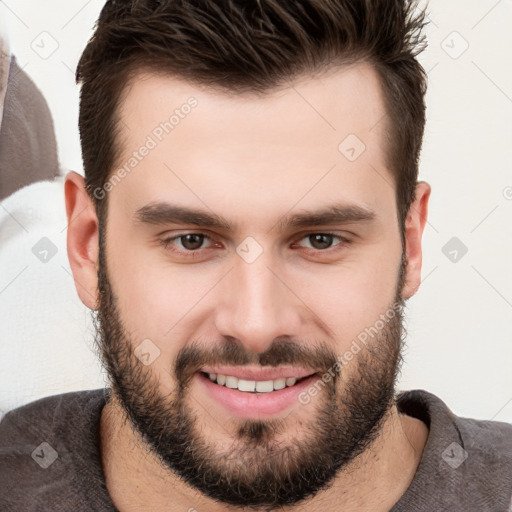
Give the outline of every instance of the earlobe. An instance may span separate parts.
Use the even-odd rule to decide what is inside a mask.
[[[66,175],[65,182],[65,201],[68,226],[67,231],[67,252],[77,292],[84,305],[91,309],[96,309],[98,295],[97,288],[98,242],[98,222],[94,205],[85,188],[84,178],[77,173],[71,172]]]
[[[406,261],[407,261],[405,281],[401,296],[405,299],[412,297],[416,292],[421,282],[422,254],[422,235],[427,221],[428,211],[428,202],[431,191],[430,185],[425,182],[420,182],[416,185],[415,198],[412,204],[407,215],[405,229]]]

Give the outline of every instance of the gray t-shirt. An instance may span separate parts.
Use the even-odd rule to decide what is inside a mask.
[[[108,390],[92,390],[47,397],[7,413],[0,425],[0,510],[22,512],[36,511],[109,512],[117,511],[106,489],[99,448],[99,422],[102,409],[109,397]],[[474,420],[455,416],[439,398],[423,390],[400,393],[397,400],[399,411],[422,420],[429,428],[429,435],[420,464],[411,485],[396,505],[392,508],[392,512],[512,512],[512,425],[506,423]]]

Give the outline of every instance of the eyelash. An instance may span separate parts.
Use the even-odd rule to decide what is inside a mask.
[[[317,253],[328,253],[332,250],[336,250],[336,247],[341,246],[345,246],[350,244],[350,240],[333,232],[325,231],[320,231],[318,232],[312,232],[304,235],[298,239],[300,241],[314,235],[320,235],[331,236],[340,240],[340,243],[337,244],[326,249],[322,249],[306,248],[307,250],[316,252]],[[203,241],[209,240],[215,243],[212,238],[204,233],[198,232],[188,232],[170,237],[164,238],[160,242],[164,249],[169,250],[169,246],[175,241],[180,239],[188,235],[200,235],[205,237]],[[184,250],[172,248],[171,251],[189,257],[193,257],[206,249]]]

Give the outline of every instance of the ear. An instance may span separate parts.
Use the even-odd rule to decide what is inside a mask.
[[[77,292],[82,302],[90,309],[96,309],[98,296],[97,270],[99,246],[98,241],[98,222],[94,205],[85,188],[84,178],[75,172],[69,172],[65,178],[65,201],[68,226],[67,231],[67,252]]]
[[[428,202],[430,195],[431,189],[429,184],[425,182],[420,182],[416,185],[415,198],[407,214],[405,229],[406,259],[407,264],[406,269],[405,283],[402,292],[402,297],[405,299],[412,297],[416,292],[421,282],[422,250],[421,239],[427,221],[428,209]]]

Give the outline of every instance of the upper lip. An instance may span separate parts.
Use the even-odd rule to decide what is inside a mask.
[[[309,369],[289,367],[245,367],[225,366],[205,367],[200,368],[200,372],[231,376],[245,380],[262,381],[275,380],[283,378],[303,378],[314,374],[315,372]]]

